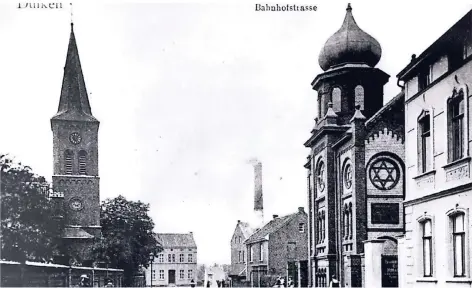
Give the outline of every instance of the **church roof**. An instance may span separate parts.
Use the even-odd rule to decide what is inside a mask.
[[[52,120],[61,120],[80,121],[99,122],[92,114],[81,66],[79,56],[76,40],[73,29],[73,24],[71,24],[71,30],[68,48],[64,70],[63,80],[59,104],[58,110],[56,115],[52,117]]]
[[[350,63],[364,63],[373,68],[379,61],[381,57],[381,46],[377,40],[359,28],[352,14],[352,9],[350,4],[348,4],[344,21],[340,29],[331,36],[326,42],[319,55],[319,66],[325,71],[334,66]]]
[[[185,234],[171,233],[158,233],[156,237],[158,241],[162,246],[164,248],[182,247],[191,248],[197,248],[196,244],[194,240],[193,235],[192,233]]]
[[[388,102],[378,111],[372,116],[367,120],[365,124],[366,126],[374,124],[378,119],[380,119],[383,114],[387,111],[391,110],[395,105],[397,103],[401,102],[401,105],[405,104],[404,103],[404,92],[403,90],[399,93]]]

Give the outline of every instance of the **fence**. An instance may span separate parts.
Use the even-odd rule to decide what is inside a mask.
[[[79,286],[80,276],[84,274],[88,276],[94,287],[102,287],[106,285],[106,281],[112,281],[114,287],[121,287],[123,276],[123,269],[100,268],[84,267],[69,266],[45,263],[27,262],[23,264],[18,262],[6,261],[0,261],[1,280],[0,285],[2,287],[75,287]]]

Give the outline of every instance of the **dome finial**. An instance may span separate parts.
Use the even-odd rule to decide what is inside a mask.
[[[349,63],[360,64],[366,64],[371,67],[373,67],[380,61],[381,55],[381,47],[377,40],[361,29],[360,29],[355,20],[352,13],[352,8],[349,2],[346,9],[346,14],[343,22],[341,28],[328,39],[320,52],[318,61],[321,68],[325,71],[332,67]]]

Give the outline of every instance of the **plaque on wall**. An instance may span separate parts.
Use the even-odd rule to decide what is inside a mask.
[[[399,203],[371,203],[371,224],[400,224],[399,213]]]
[[[381,274],[382,287],[398,287],[398,260],[397,255],[381,255],[381,266],[382,276]]]

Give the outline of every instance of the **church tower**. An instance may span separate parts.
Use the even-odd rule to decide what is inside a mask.
[[[78,262],[85,263],[91,260],[91,250],[94,240],[101,237],[98,156],[98,136],[99,122],[92,114],[84,79],[81,67],[76,40],[73,29],[73,24],[71,24],[71,30],[65,66],[58,110],[56,114],[51,119],[51,127],[53,134],[53,159],[54,163],[53,184],[54,195],[62,199],[62,207],[66,226],[63,237],[65,248],[68,254]]]
[[[317,75],[310,85],[317,91],[318,111],[310,138],[303,144],[311,150],[307,163],[309,222],[309,260],[311,285],[315,287],[326,287],[333,278],[352,287],[363,287],[365,283],[364,267],[365,259],[364,242],[368,240],[376,240],[380,237],[392,237],[403,228],[401,219],[402,213],[400,203],[403,198],[402,177],[402,162],[403,140],[396,136],[403,135],[403,106],[401,93],[384,106],[384,87],[390,76],[376,67],[381,58],[382,50],[379,42],[359,27],[352,14],[352,6],[348,4],[342,25],[325,43],[319,55],[318,62],[323,72]],[[388,187],[380,185],[376,182],[379,174],[377,165],[388,165],[381,177],[388,174],[389,179],[383,179],[378,181],[390,181]],[[383,205],[392,209],[388,216],[383,214],[387,209],[379,209]]]

